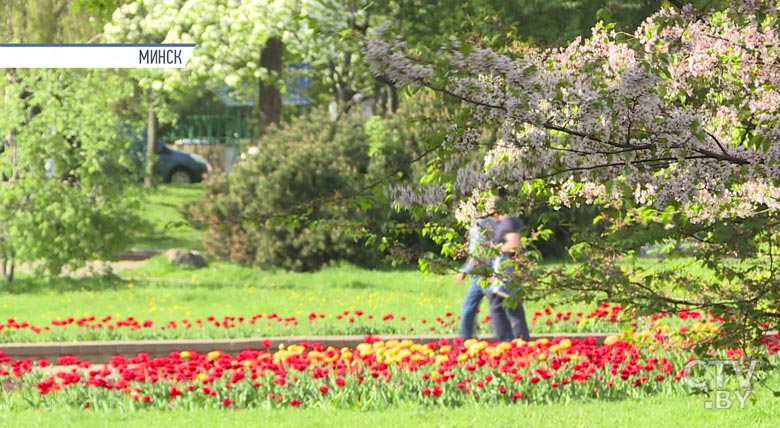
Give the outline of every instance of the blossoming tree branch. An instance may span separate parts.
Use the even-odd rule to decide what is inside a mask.
[[[538,298],[563,289],[576,298],[603,296],[624,301],[639,311],[686,306],[704,308],[731,316],[727,340],[746,345],[764,329],[777,327],[780,294],[774,252],[780,193],[780,110],[780,42],[776,1],[738,1],[720,10],[703,10],[690,5],[664,9],[647,19],[633,34],[618,33],[609,26],[597,26],[589,39],[579,39],[564,48],[533,50],[511,57],[454,40],[429,56],[407,50],[403,42],[382,34],[371,41],[366,54],[375,73],[387,76],[399,85],[428,88],[462,102],[465,113],[447,128],[429,182],[416,188],[394,187],[391,192],[401,206],[444,206],[445,202],[460,201],[459,219],[466,221],[475,215],[480,196],[490,189],[505,188],[525,207],[542,199],[554,209],[596,203],[601,209],[592,226],[574,232],[577,243],[571,250],[581,261],[576,268],[543,269],[529,261],[517,292],[521,298]],[[663,263],[635,263],[628,257],[645,244],[691,245],[693,269],[665,269]],[[487,129],[499,137],[486,148],[483,137]]]

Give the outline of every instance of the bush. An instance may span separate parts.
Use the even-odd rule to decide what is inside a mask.
[[[349,114],[332,123],[326,110],[317,108],[283,127],[271,130],[264,136],[258,153],[241,161],[229,175],[216,176],[207,184],[204,199],[188,207],[187,217],[192,221],[208,226],[203,246],[214,257],[246,265],[302,271],[315,270],[334,261],[347,261],[362,266],[377,266],[387,248],[375,237],[395,234],[395,223],[404,220],[402,214],[394,212],[379,186],[371,186],[389,176],[402,180],[418,180],[426,167],[413,162],[426,147],[431,127],[421,124],[412,126],[409,119],[423,108],[435,108],[431,98],[423,98],[406,102],[406,107],[387,119],[373,118],[367,121],[356,114]],[[402,236],[407,245],[429,245],[414,233]]]

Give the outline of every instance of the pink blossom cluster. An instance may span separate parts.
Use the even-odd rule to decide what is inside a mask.
[[[518,59],[486,49],[463,49],[454,41],[435,54],[448,62],[446,67],[435,67],[407,54],[403,44],[380,39],[370,42],[366,54],[374,72],[386,75],[398,84],[428,87],[463,101],[471,121],[450,126],[451,136],[445,140],[444,155],[463,160],[465,152],[475,154],[484,129],[496,130],[499,138],[480,164],[463,163],[450,190],[418,196],[413,189],[394,189],[391,193],[403,206],[432,202],[431,197],[473,200],[473,195],[491,186],[517,189],[530,180],[544,178],[557,193],[554,199],[560,205],[601,202],[630,197],[637,203],[660,207],[676,205],[694,222],[711,222],[723,215],[747,217],[760,210],[780,209],[780,102],[780,39],[780,22],[774,1],[742,0],[721,12],[668,8],[647,19],[633,35],[619,34],[606,27],[597,27],[590,38],[577,40],[562,48],[531,50]]]

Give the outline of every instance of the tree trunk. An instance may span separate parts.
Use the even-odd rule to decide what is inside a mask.
[[[389,107],[390,113],[394,113],[398,111],[399,105],[399,99],[398,92],[397,88],[393,85],[389,85],[389,90],[390,94],[389,101]]]
[[[259,123],[258,138],[263,135],[271,124],[279,124],[281,119],[282,107],[281,95],[276,81],[265,81],[261,80],[259,83],[259,98],[258,102],[259,110]],[[282,73],[282,64],[284,46],[281,40],[277,38],[271,38],[266,43],[261,52],[260,62],[260,66],[267,69],[273,78],[281,77]]]
[[[157,122],[153,104],[150,100],[148,110],[147,135],[147,144],[145,166],[144,186],[151,187],[153,183],[154,165],[157,141]]]
[[[13,255],[2,254],[4,255],[0,260],[0,268],[2,271],[0,272],[4,278],[6,284],[10,284],[13,280],[14,276],[14,271],[15,263]]]

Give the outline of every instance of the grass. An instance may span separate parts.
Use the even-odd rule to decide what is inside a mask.
[[[204,232],[195,229],[185,220],[181,213],[181,209],[188,203],[197,200],[203,192],[202,185],[198,184],[190,185],[162,185],[149,192],[148,199],[144,205],[141,216],[146,222],[147,230],[135,237],[129,246],[137,248],[152,249],[185,248],[195,250],[203,250],[201,240]]]
[[[126,329],[108,332],[103,329],[83,329],[62,335],[7,329],[0,331],[0,342],[18,342],[60,340],[103,340],[135,338],[161,338],[251,337],[291,335],[425,333],[454,334],[457,330],[457,318],[467,285],[455,285],[452,276],[425,275],[416,270],[394,271],[368,271],[349,266],[332,267],[315,273],[266,272],[229,264],[212,263],[209,267],[198,270],[172,267],[162,255],[140,268],[122,272],[131,279],[101,278],[63,279],[57,284],[42,283],[34,278],[21,278],[6,289],[0,304],[0,324],[10,317],[41,327],[50,325],[51,320],[95,316],[99,319],[109,314],[116,319],[132,317],[142,321],[151,319],[158,328],[130,332]],[[225,315],[250,317],[259,313],[267,315],[256,324],[233,329],[217,328],[185,330],[181,328],[161,330],[160,326],[172,321],[205,319],[211,316],[221,320]],[[283,317],[295,316],[299,325],[287,325],[267,319],[272,312]],[[525,309],[530,313],[543,308],[543,303],[532,303]],[[594,308],[582,303],[569,309],[589,311]],[[311,324],[307,318],[313,313],[326,316]],[[487,305],[483,302],[481,320],[487,313]],[[395,318],[390,321],[381,320],[388,313]],[[489,323],[481,325],[484,332],[489,331]],[[565,332],[576,328],[571,322]],[[349,323],[350,317],[356,318],[356,323]],[[345,310],[352,314],[341,317]],[[361,317],[355,311],[364,311]]]
[[[141,320],[151,320],[158,327],[128,336],[126,331],[107,333],[103,330],[37,334],[6,329],[0,333],[0,342],[67,340],[146,339],[267,336],[323,334],[455,333],[460,306],[468,285],[455,285],[452,276],[423,275],[416,269],[388,271],[368,271],[348,266],[331,267],[315,273],[296,273],[280,271],[266,271],[213,261],[207,268],[196,270],[172,266],[163,256],[157,256],[140,268],[123,271],[122,278],[61,278],[51,281],[20,275],[16,281],[0,290],[0,324],[9,318],[28,322],[39,327],[48,326],[52,320],[93,316],[100,318],[110,315],[116,319],[131,317]],[[179,210],[187,203],[197,199],[203,191],[200,185],[184,186],[159,186],[152,191],[142,214],[149,226],[148,232],[136,238],[132,246],[161,249],[175,247],[200,249],[202,232],[187,225]],[[211,316],[220,319],[226,316],[247,317],[260,313],[294,317],[301,322],[297,325],[285,325],[265,320],[257,325],[228,331],[223,328],[160,331],[160,326],[172,321],[205,319]],[[532,332],[617,331],[616,325],[598,325],[579,328],[572,322],[564,325],[547,326],[543,324],[532,326]],[[349,324],[350,315],[337,319],[345,310],[353,313],[359,310],[375,317],[370,323],[365,317]],[[583,302],[556,309],[589,312],[595,307]],[[527,318],[547,305],[543,302],[526,303]],[[654,265],[665,266],[656,260],[643,259],[638,262],[648,267]],[[311,324],[306,321],[311,313],[327,317]],[[394,314],[393,322],[380,321],[386,314]],[[480,319],[487,315],[487,306],[483,303]],[[484,323],[481,331],[490,331],[489,323]],[[672,262],[685,264],[685,259]]]
[[[141,411],[130,413],[91,411],[53,410],[0,412],[0,427],[140,427],[157,426],[194,428],[199,427],[231,427],[264,425],[295,428],[311,425],[314,420],[319,427],[423,427],[526,426],[533,427],[600,428],[629,427],[633,428],[678,427],[682,428],[713,427],[774,427],[780,417],[780,410],[769,394],[761,394],[757,403],[747,405],[745,409],[707,410],[702,396],[659,396],[636,400],[627,400],[611,402],[572,402],[567,404],[499,406],[469,406],[458,408],[436,408],[421,406],[402,407],[376,411],[338,410],[325,408],[227,411],[219,410],[173,411]]]

